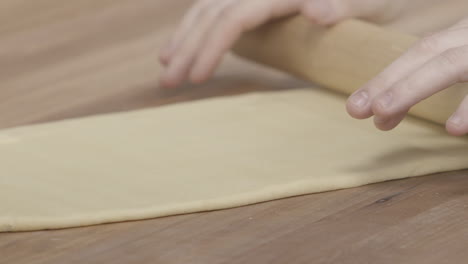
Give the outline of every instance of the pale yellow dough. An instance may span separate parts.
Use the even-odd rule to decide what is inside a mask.
[[[348,117],[343,108],[345,98],[323,90],[310,88],[277,92],[268,92],[202,101],[120,114],[114,114],[0,131],[0,187],[0,231],[18,231],[62,228],[163,216],[233,207],[297,195],[345,188],[394,179],[467,168],[468,139],[447,136],[442,127],[411,119],[405,121],[397,130],[388,133],[377,132],[370,122],[359,122]]]

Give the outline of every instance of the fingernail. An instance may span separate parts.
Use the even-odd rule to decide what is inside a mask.
[[[354,105],[359,108],[361,108],[367,104],[369,97],[368,93],[365,91],[361,91],[355,94],[350,98],[350,102]]]
[[[463,122],[463,118],[458,114],[456,113],[450,117],[448,122],[449,122],[454,125],[457,126],[461,126]]]
[[[377,104],[378,104],[383,108],[387,108],[391,106],[393,99],[393,94],[390,92],[385,92],[383,96],[378,99]]]

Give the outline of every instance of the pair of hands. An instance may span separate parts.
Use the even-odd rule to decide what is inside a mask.
[[[399,11],[411,5],[422,4],[421,1],[391,0],[199,0],[185,16],[178,29],[161,52],[160,59],[165,68],[161,82],[164,87],[174,87],[188,79],[196,84],[207,80],[212,74],[224,55],[228,51],[243,32],[254,28],[274,18],[301,12],[313,22],[322,25],[329,25],[351,17],[358,17],[378,22],[398,18]],[[410,108],[422,100],[459,82],[468,82],[468,18],[449,28],[422,39],[382,72],[353,94],[348,100],[347,111],[354,118],[363,119],[374,117],[375,126],[382,130],[391,130],[401,122]],[[468,98],[465,98],[457,110],[447,122],[446,127],[448,132],[453,135],[464,135],[468,133]],[[429,4],[430,0],[426,0],[425,4]]]

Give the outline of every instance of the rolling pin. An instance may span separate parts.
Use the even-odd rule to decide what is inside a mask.
[[[234,48],[236,54],[259,63],[278,69],[319,85],[349,95],[375,76],[387,66],[401,55],[419,39],[417,37],[383,28],[373,24],[358,20],[348,20],[329,28],[314,25],[301,15],[276,21],[246,33],[238,42]],[[419,103],[410,110],[411,115],[443,125],[468,93],[468,85],[458,84],[439,93]]]

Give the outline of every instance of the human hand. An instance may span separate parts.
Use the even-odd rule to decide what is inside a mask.
[[[163,49],[160,55],[160,61],[165,66],[165,70],[161,77],[161,84],[165,87],[174,87],[188,79],[194,83],[199,83],[208,79],[212,74],[224,55],[232,46],[243,32],[250,30],[272,19],[301,12],[313,22],[322,25],[329,25],[351,17],[362,17],[376,20],[384,17],[388,17],[392,10],[397,10],[396,5],[400,5],[402,1],[392,0],[201,0],[196,2],[183,19],[179,27],[169,42]]]
[[[423,100],[457,83],[468,82],[468,18],[447,29],[433,34],[421,40],[377,76],[353,94],[348,101],[347,110],[350,115],[359,119],[365,119],[373,116],[376,127],[382,130],[390,130],[396,127],[403,119],[411,107]],[[466,97],[453,115],[446,123],[446,130],[453,135],[460,136],[468,133],[468,97]]]

